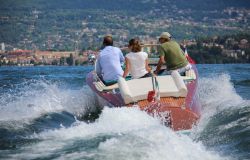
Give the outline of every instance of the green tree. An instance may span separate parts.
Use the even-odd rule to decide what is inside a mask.
[[[71,53],[69,57],[67,57],[66,62],[69,66],[72,66],[74,62],[73,54]]]
[[[211,54],[216,55],[220,55],[222,53],[222,49],[219,47],[214,46],[212,47],[211,48],[209,51]]]
[[[56,59],[52,61],[52,65],[58,65],[58,59],[57,61]]]
[[[31,59],[30,62],[30,64],[35,64],[35,63],[34,59]]]
[[[60,60],[59,64],[62,65],[66,64],[65,63],[65,57],[61,57]]]
[[[80,65],[80,64],[79,60],[75,60],[75,64],[76,66]]]

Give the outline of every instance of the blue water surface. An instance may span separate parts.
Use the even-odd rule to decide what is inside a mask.
[[[167,128],[159,123],[153,118],[135,109],[131,110],[124,108],[108,109],[104,106],[99,106],[97,98],[86,84],[86,75],[93,70],[93,66],[77,66],[73,67],[65,66],[7,67],[0,67],[0,159],[87,159],[91,160],[96,159],[165,159],[240,159],[250,159],[250,87],[250,64],[198,64],[197,66],[199,73],[199,84],[197,93],[202,105],[202,115],[199,123],[191,132],[189,136],[177,134]]]

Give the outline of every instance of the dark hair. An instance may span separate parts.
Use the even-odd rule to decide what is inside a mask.
[[[103,45],[106,46],[113,46],[113,40],[111,36],[105,36],[103,40]]]
[[[134,38],[130,40],[129,43],[129,47],[131,47],[131,51],[133,52],[137,52],[141,51],[141,46],[139,42],[139,39],[135,38]]]

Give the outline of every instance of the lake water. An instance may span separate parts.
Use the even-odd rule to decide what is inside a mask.
[[[198,96],[202,105],[202,116],[197,126],[193,128],[189,135],[176,133],[161,124],[158,120],[135,108],[110,108],[98,105],[96,98],[86,84],[85,77],[93,68],[92,66],[76,67],[0,67],[0,159],[75,159],[98,160],[165,160],[193,160],[250,159],[250,64],[228,64],[226,65],[198,65],[199,77]]]

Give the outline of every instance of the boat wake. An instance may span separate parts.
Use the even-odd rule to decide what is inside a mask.
[[[199,85],[199,98],[201,101],[202,107],[202,115],[199,124],[195,128],[192,136],[195,141],[201,141],[206,147],[215,151],[221,150],[224,154],[224,155],[228,155],[232,158],[237,159],[242,159],[249,158],[249,152],[248,154],[250,139],[246,136],[250,134],[250,100],[245,100],[238,95],[230,78],[229,74],[223,74],[216,77],[206,78],[201,78]]]
[[[80,115],[85,113],[86,109],[91,109],[95,110],[95,98],[91,92],[85,87],[79,90],[74,90],[70,89],[60,88],[58,84],[47,81],[35,81],[31,80],[33,81],[23,83],[23,84],[17,86],[16,90],[18,90],[17,94],[13,89],[12,89],[0,98],[0,121],[16,121],[31,120],[39,117],[45,114],[55,112],[66,111],[75,115]]]
[[[161,125],[161,122],[136,108],[105,108],[97,121],[89,124],[81,121],[76,121],[69,127],[62,127],[58,129],[52,129],[35,134],[26,137],[27,140],[36,140],[39,142],[26,144],[19,148],[18,153],[10,155],[10,158],[34,159],[39,157],[46,158],[71,159],[116,159],[116,157],[122,157],[118,159],[184,159],[222,159],[219,155],[206,150],[206,149],[201,143],[193,142],[191,138],[185,135],[180,135]]]
[[[199,124],[193,129],[189,135],[177,133],[162,125],[159,119],[152,117],[136,108],[112,108],[104,107],[100,114],[100,109],[104,106],[98,106],[96,99],[89,89],[85,86],[83,89],[75,90],[64,88],[60,88],[58,84],[44,81],[37,81],[23,84],[21,91],[18,91],[18,95],[7,93],[0,97],[0,158],[7,159],[33,159],[37,158],[44,159],[118,159],[152,159],[163,160],[170,159],[203,159],[207,160],[226,159],[238,159],[246,157],[248,152],[244,152],[247,146],[242,145],[239,137],[246,140],[250,132],[249,125],[249,116],[250,108],[249,101],[243,100],[236,92],[232,84],[228,75],[221,75],[215,78],[201,78],[199,82],[199,89],[198,96],[202,104],[203,113]],[[93,114],[93,120],[90,118]]]

